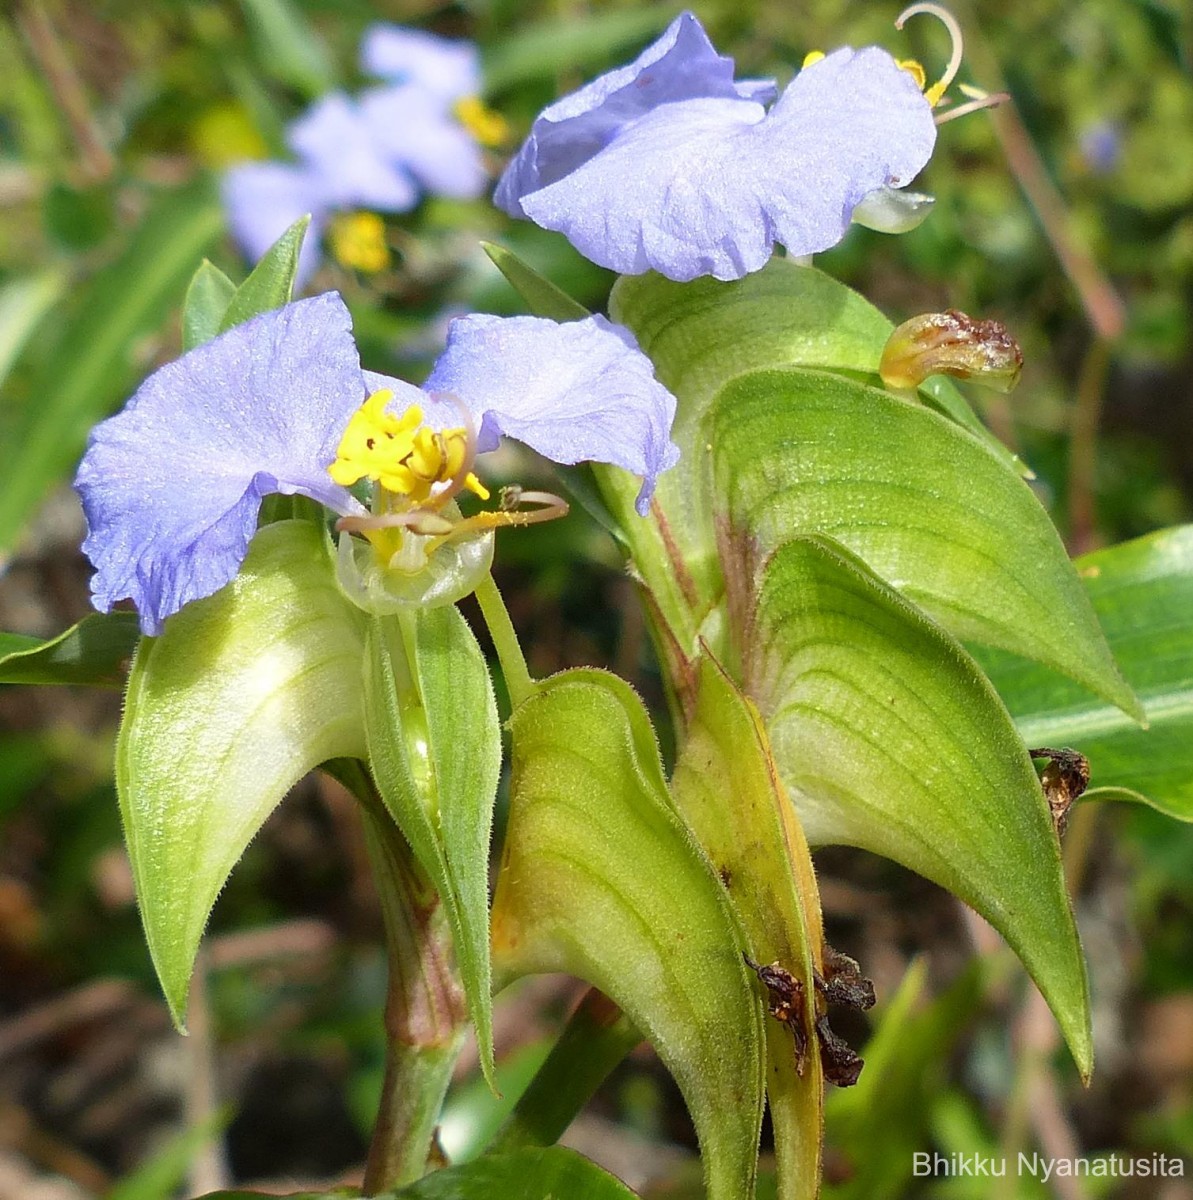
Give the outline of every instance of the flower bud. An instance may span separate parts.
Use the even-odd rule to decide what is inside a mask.
[[[1022,352],[1003,324],[993,320],[976,320],[957,310],[948,310],[942,313],[928,313],[912,318],[895,329],[886,343],[879,367],[879,374],[887,387],[898,390],[916,389],[929,375],[942,374],[972,381],[1004,393],[1014,389],[1022,369]]]

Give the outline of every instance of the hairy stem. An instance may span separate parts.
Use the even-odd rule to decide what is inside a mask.
[[[444,1097],[464,1039],[467,1015],[463,989],[452,957],[450,928],[438,894],[413,857],[411,849],[376,794],[361,763],[339,760],[324,766],[360,799],[364,813],[366,840],[386,931],[389,977],[385,1015],[386,1058],[382,1094],[367,1161],[362,1195],[374,1196],[422,1178],[436,1154],[435,1131]]]

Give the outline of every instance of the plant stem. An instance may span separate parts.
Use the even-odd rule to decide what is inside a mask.
[[[411,849],[377,798],[359,766],[350,786],[363,801],[366,837],[385,924],[389,966],[389,982],[385,1013],[386,1059],[381,1099],[366,1166],[362,1193],[369,1197],[415,1181],[423,1176],[434,1151],[434,1132],[451,1075],[464,1039],[466,1016],[464,993],[452,959],[450,930],[439,896],[414,859]]]
[[[1104,338],[1096,337],[1090,347],[1081,368],[1070,423],[1070,459],[1068,483],[1069,548],[1072,555],[1080,555],[1097,547],[1096,496],[1097,441],[1106,385],[1111,359],[1111,344]]]
[[[512,708],[517,708],[531,693],[535,686],[507,609],[493,578],[490,574],[476,589],[475,595],[498,656]]]
[[[642,1040],[642,1035],[614,1002],[595,988],[589,988],[550,1053],[490,1146],[488,1150],[509,1150],[526,1145],[547,1146],[555,1143],[610,1071]]]
[[[101,181],[111,177],[115,167],[115,158],[105,142],[101,129],[92,112],[84,83],[74,66],[41,0],[27,0],[16,11],[17,22],[52,94],[70,127],[80,153],[80,165],[90,181]]]

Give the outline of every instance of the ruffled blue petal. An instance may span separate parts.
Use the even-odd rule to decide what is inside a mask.
[[[380,151],[387,159],[413,176],[423,189],[434,194],[456,199],[473,199],[481,195],[486,186],[487,176],[480,148],[470,133],[430,94],[415,85],[399,85],[367,91],[360,99],[362,117]]]
[[[745,99],[764,104],[774,97],[774,81],[762,80],[734,83],[734,60],[717,53],[696,17],[688,11],[676,18],[665,32],[630,65],[610,72],[546,108],[534,122],[529,138],[504,173],[494,196],[495,203],[513,216],[524,216],[522,198],[566,176],[608,145],[623,129],[661,105],[692,99]]]
[[[717,55],[695,17],[686,12],[630,66],[611,72],[544,110],[498,185],[494,201],[508,212],[565,234],[587,258],[625,274],[654,270],[679,281],[706,274],[733,280],[764,265],[777,242],[796,255],[812,254],[836,244],[846,232],[854,207],[868,194],[905,185],[927,163],[936,139],[931,107],[911,77],[884,50],[839,50],[800,72],[767,114],[763,106],[773,90],[768,81],[733,82],[733,60]]]
[[[324,96],[287,130],[289,146],[304,162],[308,170],[317,180],[327,205],[334,209],[364,208],[385,211],[405,211],[413,207],[418,197],[417,189],[408,174],[383,154],[358,105],[343,93],[335,92]]]
[[[616,465],[644,478],[636,507],[645,516],[658,474],[676,463],[680,451],[669,439],[677,401],[655,378],[652,365],[629,331],[598,316],[563,324],[540,318],[470,315],[451,322],[446,348],[424,386],[427,393],[449,393],[459,398],[478,425],[478,450],[493,450],[504,433],[559,464],[599,461]],[[440,402],[428,412],[432,423],[448,425],[458,422],[451,405]]]
[[[883,49],[858,50],[841,49],[800,73],[765,118],[761,107],[746,100],[689,100],[660,106],[624,129],[609,145],[553,184],[521,198],[524,211],[536,223],[563,233],[586,257],[623,274],[636,274],[652,269],[681,282],[704,274],[728,281],[763,267],[777,242],[794,255],[813,254],[835,245],[845,234],[855,205],[878,188],[904,186],[928,162],[936,138],[931,108],[912,79]]]
[[[545,228],[562,232],[586,258],[624,274],[640,274],[652,268],[674,280],[688,280],[705,274],[732,280],[763,266],[770,256],[775,230],[757,193],[768,180],[749,177],[761,171],[762,146],[758,134],[766,115],[762,106],[742,99],[697,99],[666,105],[640,118],[605,149],[558,181],[522,198],[527,217]]]
[[[336,293],[327,293],[254,318],[160,368],[145,381],[122,412],[95,427],[75,481],[90,529],[82,548],[97,569],[91,585],[95,607],[104,612],[124,597],[134,600],[144,633],[159,634],[164,620],[188,602],[214,593],[236,575],[255,530],[261,498],[271,493],[307,495],[340,513],[361,512],[359,504],[326,474],[350,416],[364,399],[364,386],[347,309]]]
[[[247,258],[257,261],[291,225],[303,215],[310,214],[312,218],[300,254],[295,284],[299,288],[312,275],[319,263],[320,238],[326,215],[326,200],[318,179],[305,168],[277,162],[252,162],[232,167],[221,179],[221,194],[230,231]]]
[[[427,32],[388,24],[374,24],[365,33],[361,47],[361,66],[366,73],[394,82],[414,85],[436,98],[444,110],[462,98],[479,95],[481,90],[481,76],[479,54],[475,45],[468,41],[446,39]]]

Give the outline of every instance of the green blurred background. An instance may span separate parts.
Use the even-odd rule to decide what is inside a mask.
[[[171,1033],[139,931],[109,770],[119,696],[101,692],[0,689],[0,1200],[111,1195],[126,1200],[190,1193],[231,1179],[288,1188],[355,1178],[380,1077],[381,929],[352,806],[326,782],[308,781],[287,800],[240,864],[215,912],[207,969],[187,1042]],[[90,426],[121,404],[146,372],[179,352],[178,308],[188,278],[204,254],[237,279],[246,269],[224,232],[216,185],[219,169],[242,157],[280,155],[285,124],[330,86],[357,87],[356,47],[367,24],[380,18],[478,41],[485,59],[486,99],[519,137],[545,102],[636,53],[678,10],[668,5],[606,2],[370,3],[353,0],[14,0],[0,23],[0,629],[49,636],[86,614],[88,568],[77,552],[83,524],[68,481]],[[1004,321],[1025,350],[1024,381],[1009,398],[971,394],[986,418],[1038,473],[1037,488],[1075,553],[1189,519],[1193,497],[1193,9],[1174,0],[1011,0],[953,6],[966,32],[965,81],[1012,92],[1014,106],[947,124],[921,185],[938,203],[921,229],[896,239],[858,229],[817,263],[857,287],[896,320],[948,307]],[[1193,1153],[1193,831],[1142,809],[1107,807],[1082,820],[1077,907],[1093,973],[1099,1071],[1084,1092],[1003,954],[937,889],[893,866],[851,851],[818,855],[831,941],[858,957],[879,986],[878,1019],[847,1030],[856,1045],[880,1031],[862,1087],[830,1103],[828,1177],[835,1196],[1193,1196],[1189,1181],[1061,1185],[911,1178],[912,1150],[958,1153],[1069,1144],[1088,1154]],[[602,307],[611,279],[552,236],[477,203],[430,201],[387,222],[396,266],[370,278],[328,264],[311,289],[340,288],[352,308],[366,366],[421,380],[453,311],[518,311],[518,301],[479,249],[480,239],[503,241],[590,307]],[[666,720],[639,603],[612,541],[576,507],[570,519],[503,538],[499,577],[537,673],[584,662],[609,666],[631,679]],[[831,0],[712,0],[692,6],[743,74],[789,76],[809,49],[876,42],[938,70],[948,55],[942,27],[922,17],[895,33],[896,6]],[[573,1130],[574,1142],[651,1195],[692,1196],[693,1135],[675,1088],[645,1049],[618,1070]],[[533,1067],[577,992],[566,980],[543,980],[498,1004],[510,1088]],[[486,1092],[464,1071],[443,1136],[462,1155],[495,1116]],[[523,482],[544,468],[508,451],[497,469]]]

